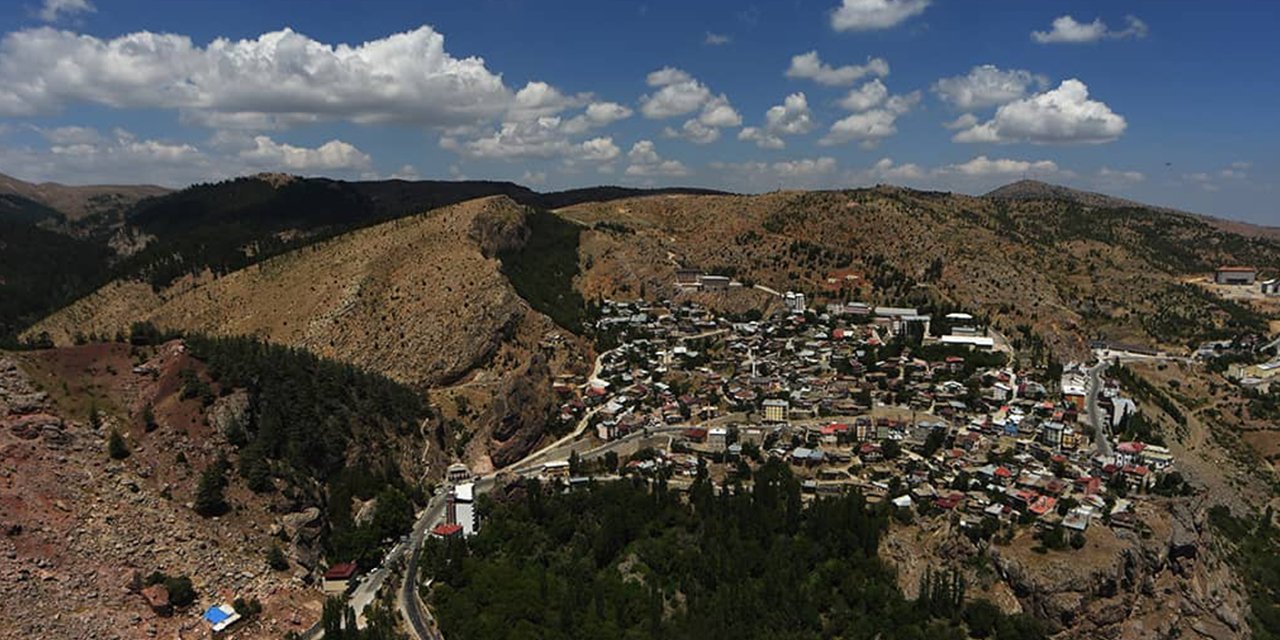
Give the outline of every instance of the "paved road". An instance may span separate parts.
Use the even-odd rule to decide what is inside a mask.
[[[1089,421],[1093,427],[1095,436],[1096,454],[1105,458],[1112,457],[1111,435],[1108,421],[1103,419],[1098,404],[1098,397],[1101,390],[1101,376],[1108,366],[1108,360],[1101,360],[1098,364],[1088,370],[1088,378],[1086,392],[1086,409]]]
[[[419,640],[443,640],[428,610],[423,607],[416,591],[418,571],[418,562],[422,543],[429,534],[430,529],[443,519],[446,503],[444,490],[429,501],[427,508],[423,510],[411,533],[410,544],[411,548],[406,565],[405,575],[397,595],[397,605],[413,637]]]

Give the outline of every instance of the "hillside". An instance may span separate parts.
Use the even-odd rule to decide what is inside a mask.
[[[1057,200],[1097,208],[1137,208],[1148,209],[1175,216],[1190,217],[1202,220],[1223,231],[1243,235],[1280,239],[1280,227],[1256,225],[1212,216],[1191,213],[1165,207],[1158,207],[1100,193],[1085,191],[1028,179],[1024,179],[995,189],[981,196],[986,199],[1023,201],[1034,200]]]
[[[25,335],[30,339],[45,333],[57,344],[72,344],[80,336],[108,337],[128,333],[133,322],[148,321],[162,328],[224,336],[255,336],[376,371],[422,391],[460,386],[459,394],[485,389],[472,403],[468,415],[437,435],[438,445],[467,447],[480,465],[517,459],[538,441],[550,410],[548,393],[556,353],[546,353],[538,345],[549,332],[568,334],[528,306],[504,276],[495,254],[526,242],[525,209],[505,196],[472,201],[359,230],[222,276],[155,292],[147,283],[117,281],[36,324]],[[585,348],[564,349],[579,361],[585,357]],[[503,398],[488,392],[506,389]],[[514,396],[525,400],[501,405]]]
[[[0,196],[16,196],[37,203],[59,213],[69,221],[78,221],[92,216],[121,211],[146,198],[162,195],[172,190],[154,185],[96,185],[72,186],[49,182],[43,183],[30,183],[0,173]]]
[[[1041,339],[1062,358],[1081,354],[1088,339],[1103,338],[1182,348],[1191,342],[1243,330],[1266,332],[1265,318],[1248,308],[1215,297],[1184,281],[1227,263],[1268,265],[1280,262],[1280,241],[1226,232],[1199,218],[1141,207],[1093,208],[1058,199],[999,199],[882,187],[840,192],[779,192],[757,196],[679,196],[630,199],[565,207],[560,213],[593,228],[583,239],[591,266],[582,281],[586,297],[635,294],[644,287],[653,295],[674,293],[674,270],[681,265],[733,276],[746,283],[807,292],[811,297],[862,300],[879,304],[910,304],[933,309],[960,308],[987,317],[1015,344],[1033,350]],[[826,279],[837,270],[857,277],[834,285]]]

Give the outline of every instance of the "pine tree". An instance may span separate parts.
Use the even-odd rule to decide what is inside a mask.
[[[266,553],[266,560],[269,567],[276,571],[283,571],[288,569],[289,565],[285,556],[279,545],[273,543],[268,549]]]
[[[112,430],[108,440],[108,453],[111,458],[117,460],[122,460],[128,457],[131,453],[120,433],[116,430]]]
[[[209,467],[202,473],[195,497],[194,506],[195,511],[201,515],[207,517],[216,516],[226,512],[228,508],[224,498],[225,478],[222,466],[216,463]]]

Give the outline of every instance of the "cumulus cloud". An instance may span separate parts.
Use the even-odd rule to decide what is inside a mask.
[[[720,132],[718,128],[708,126],[696,119],[689,119],[684,122],[679,130],[669,127],[663,129],[663,136],[669,138],[680,138],[699,145],[711,144],[720,138]]]
[[[708,45],[715,46],[724,45],[730,43],[732,39],[729,35],[713,33],[714,32],[707,32],[705,36],[704,43]]]
[[[1090,43],[1105,39],[1115,40],[1146,37],[1149,27],[1141,20],[1131,15],[1125,17],[1126,28],[1119,30],[1112,30],[1099,18],[1089,23],[1081,23],[1069,15],[1063,15],[1053,20],[1051,31],[1032,31],[1031,36],[1032,40],[1041,44],[1051,44],[1055,43],[1070,44]]]
[[[631,117],[634,113],[630,108],[614,102],[593,102],[587,106],[583,113],[571,118],[563,124],[562,129],[567,135],[577,135],[596,128],[600,128]]]
[[[239,157],[249,165],[266,169],[293,172],[309,172],[346,169],[351,170],[366,170],[372,168],[372,158],[353,145],[339,140],[331,140],[315,148],[300,147],[284,143],[279,143],[264,135],[253,137],[253,147],[240,152]]]
[[[888,183],[897,184],[917,182],[925,178],[928,173],[925,169],[914,163],[898,164],[888,157],[879,160],[869,167],[848,172],[845,177],[845,182],[856,184],[877,184]]]
[[[1024,97],[1032,86],[1043,89],[1049,81],[1044,76],[1033,74],[1029,71],[1016,69],[1002,70],[993,65],[974,66],[967,75],[940,79],[933,84],[932,91],[945,101],[959,109],[966,110],[980,109],[1005,104],[1014,100]]]
[[[754,141],[760,148],[779,149],[786,147],[782,136],[805,134],[812,130],[814,123],[807,99],[803,91],[787,95],[782,104],[773,106],[766,112],[764,127],[745,127],[738,134],[739,140]]]
[[[742,118],[724,94],[714,95],[709,88],[686,72],[672,67],[666,67],[648,74],[646,83],[659,89],[650,95],[642,96],[640,109],[643,115],[652,119],[660,119],[699,112],[696,118],[687,119],[680,128],[666,127],[663,131],[664,136],[684,139],[697,144],[708,144],[720,139],[720,128],[741,126]]]
[[[63,127],[39,131],[50,144],[43,148],[0,146],[0,165],[28,180],[53,181],[76,184],[95,183],[130,183],[138,181],[139,176],[146,176],[147,181],[174,186],[185,185],[195,181],[232,175],[232,167],[238,168],[238,163],[218,162],[193,145],[174,141],[138,138],[135,134],[120,128],[106,133],[86,127]]]
[[[547,173],[540,171],[534,171],[526,170],[522,175],[519,181],[524,184],[541,185],[547,182]]]
[[[842,119],[833,124],[826,136],[818,141],[819,145],[827,146],[857,141],[865,148],[873,148],[883,139],[897,133],[896,121],[899,117],[907,113],[919,103],[921,96],[919,90],[906,95],[896,95],[884,100],[882,105],[873,109],[853,114]]]
[[[979,123],[978,118],[971,113],[964,113],[951,121],[943,123],[944,128],[951,130],[957,130],[970,129]]]
[[[1029,142],[1037,144],[1103,143],[1120,138],[1127,126],[1126,118],[1113,112],[1105,103],[1089,99],[1088,86],[1076,79],[1069,79],[1062,82],[1057,88],[1003,105],[997,110],[993,119],[959,131],[953,137],[953,141],[965,143],[982,142]]]
[[[809,188],[829,183],[838,169],[838,162],[833,158],[824,156],[815,158],[804,158],[780,161],[769,163],[759,161],[738,163],[712,162],[709,167],[720,174],[725,181],[750,191],[758,191],[765,187]]]
[[[89,0],[45,0],[38,14],[39,18],[46,22],[55,22],[64,17],[68,17],[85,13],[92,13],[97,10]]]
[[[1060,170],[1057,164],[1050,160],[1028,161],[1002,158],[990,159],[983,154],[963,163],[947,165],[936,170],[940,174],[953,174],[968,177],[1007,177],[1027,175],[1033,175],[1045,176],[1059,174]]]
[[[633,145],[627,156],[629,164],[625,171],[625,175],[639,177],[651,177],[664,176],[671,177],[688,175],[690,172],[684,164],[675,160],[665,160],[660,157],[653,142],[649,140],[640,140]]]
[[[850,85],[869,75],[884,77],[889,74],[889,65],[883,58],[869,58],[865,65],[849,65],[834,67],[822,61],[816,51],[809,52],[793,56],[785,75],[790,78],[807,79],[829,86],[845,86]]]
[[[889,92],[886,86],[878,78],[872,80],[849,92],[839,103],[841,107],[851,111],[866,111],[881,104],[887,99]]]
[[[532,116],[573,101],[543,83],[531,83],[517,93],[505,86],[500,75],[489,70],[481,57],[455,57],[444,49],[444,36],[428,26],[355,45],[323,43],[288,29],[266,33],[254,39],[234,40],[219,38],[201,48],[187,36],[141,31],[108,40],[45,27],[9,33],[0,42],[0,116],[46,115],[74,103],[88,103],[117,108],[173,108],[188,113],[209,113],[253,119],[288,118],[344,119],[360,123],[396,122],[435,127],[470,125],[494,119],[513,109]]]
[[[573,119],[566,121],[557,116],[544,116],[531,121],[504,121],[499,128],[485,135],[464,141],[448,135],[440,140],[441,147],[471,158],[506,160],[537,158],[545,159],[558,158],[573,160],[605,162],[616,158],[620,151],[609,137],[599,137],[580,142],[574,141],[570,135],[582,131],[580,124]]]
[[[831,26],[837,31],[865,31],[891,28],[910,18],[922,14],[930,4],[930,0],[842,0],[842,4],[831,13]]]
[[[686,72],[672,67],[665,67],[647,75],[647,85],[659,89],[655,92],[641,97],[641,112],[646,118],[657,119],[686,115],[701,110],[697,122],[707,127],[722,127],[737,126],[741,124],[741,118],[724,94],[714,95],[709,88]]]
[[[1127,183],[1132,184],[1142,182],[1148,178],[1141,172],[1126,172],[1126,170],[1112,169],[1108,166],[1103,166],[1098,171],[1098,177],[1102,182],[1114,184]]]

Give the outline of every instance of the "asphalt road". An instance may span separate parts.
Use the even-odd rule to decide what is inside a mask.
[[[1098,402],[1098,397],[1101,390],[1101,376],[1108,366],[1107,360],[1101,360],[1098,364],[1088,370],[1088,379],[1086,393],[1086,409],[1089,420],[1094,429],[1096,450],[1096,454],[1109,459],[1113,455],[1109,425],[1102,417]]]

